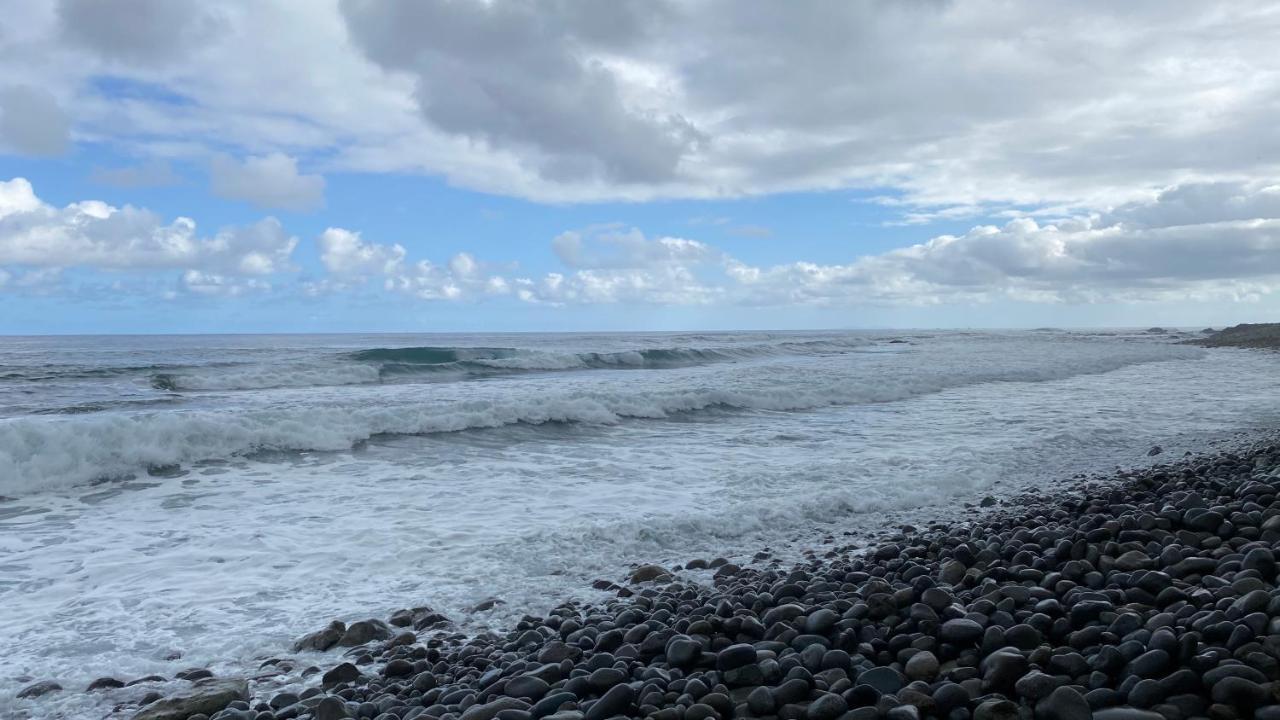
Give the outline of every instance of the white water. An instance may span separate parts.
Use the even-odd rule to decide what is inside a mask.
[[[8,637],[0,664],[0,709],[33,715],[97,713],[127,692],[90,696],[77,692],[96,676],[133,677],[209,664],[221,675],[256,667],[255,657],[282,655],[291,640],[336,618],[384,617],[398,607],[428,604],[476,628],[545,609],[568,597],[589,597],[592,579],[622,579],[630,563],[724,556],[743,558],[768,545],[786,558],[832,531],[873,529],[893,520],[949,516],[958,504],[1013,485],[1050,483],[1080,471],[1146,463],[1150,445],[1165,446],[1163,460],[1237,431],[1273,428],[1280,413],[1280,355],[1199,349],[1127,334],[1008,333],[1004,334],[405,337],[61,339],[0,342],[0,496],[0,594]],[[518,352],[387,372],[389,362],[352,355],[371,348],[412,346],[510,348]],[[55,678],[70,690],[34,702],[11,699],[28,678]],[[507,602],[493,613],[468,614],[464,609],[491,595]],[[616,369],[598,357],[633,358]]]

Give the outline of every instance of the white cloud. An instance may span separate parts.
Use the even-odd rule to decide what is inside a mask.
[[[14,86],[0,89],[0,151],[6,149],[17,154],[39,156],[62,155],[69,145],[69,121],[56,98],[46,89],[24,86]]]
[[[980,225],[960,236],[942,235],[926,242],[880,254],[858,258],[845,265],[822,265],[800,262],[764,268],[729,262],[730,277],[752,292],[738,295],[741,301],[762,304],[787,303],[832,304],[854,302],[930,304],[951,300],[982,301],[1002,297],[1041,302],[1077,302],[1162,300],[1181,297],[1211,297],[1232,299],[1280,290],[1280,210],[1273,187],[1238,184],[1212,184],[1171,188],[1150,202],[1126,204],[1114,212],[1041,224],[1030,218],[1015,219],[1000,227]],[[1194,217],[1208,218],[1206,222],[1187,222]],[[1195,212],[1187,213],[1187,203],[1196,205]]]
[[[1280,211],[1273,186],[1235,183],[1170,188],[1147,202],[1126,204],[1115,211],[1048,222],[1026,217],[1014,219],[1001,226],[980,225],[961,235],[941,235],[921,243],[836,264],[800,261],[767,266],[751,265],[703,242],[671,237],[646,238],[638,229],[607,225],[563,233],[552,240],[552,249],[565,268],[539,277],[505,278],[487,273],[467,255],[444,266],[422,263],[402,268],[403,249],[358,242],[367,256],[397,260],[387,268],[388,289],[404,291],[425,299],[470,300],[489,294],[486,283],[498,283],[525,302],[556,304],[627,304],[789,306],[932,305],[947,303],[979,303],[1005,299],[1042,303],[1138,302],[1177,299],[1249,300],[1280,290]],[[1187,203],[1195,204],[1194,216],[1210,218],[1208,222],[1182,223]]]
[[[398,244],[390,246],[363,242],[360,233],[332,227],[325,230],[317,240],[321,261],[330,273],[343,276],[392,275],[398,273],[406,253],[405,249]]]
[[[202,271],[245,276],[265,276],[291,269],[290,259],[297,242],[274,217],[247,226],[227,228],[205,238],[197,235],[195,221],[181,217],[167,223],[150,211],[129,206],[118,208],[99,201],[84,201],[57,208],[40,201],[28,180],[20,178],[0,182],[0,265],[46,268],[83,267],[104,270],[197,269]]]
[[[565,232],[553,239],[552,246],[558,257],[569,267],[587,269],[629,269],[676,265],[697,264],[714,258],[719,253],[701,242],[668,236],[648,241],[638,229],[623,230],[616,226],[600,226],[583,232],[575,231]]]
[[[218,155],[213,158],[211,166],[211,190],[222,198],[247,201],[261,208],[306,212],[323,206],[325,182],[323,176],[311,174],[299,174],[295,159],[281,153],[273,153],[260,157],[251,157],[239,162],[225,155]]]

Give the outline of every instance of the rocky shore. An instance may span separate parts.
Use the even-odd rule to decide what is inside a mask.
[[[215,679],[195,670],[189,691],[118,710],[139,720],[265,720],[363,718],[382,720],[602,720],[619,717],[689,720],[774,717],[783,720],[1011,719],[1016,718],[1146,720],[1194,718],[1280,720],[1280,593],[1277,589],[1277,555],[1280,551],[1280,444],[1269,441],[1231,452],[1189,458],[1141,472],[1079,480],[1052,498],[1017,496],[950,525],[904,528],[870,548],[834,547],[826,556],[788,570],[695,560],[682,567],[641,566],[614,588],[616,599],[598,605],[565,604],[543,618],[527,617],[505,635],[464,636],[428,607],[400,611],[385,621],[339,622],[299,640],[294,655],[265,661],[255,681]],[[301,670],[311,685],[299,693],[267,690],[274,674],[298,671],[313,651],[347,647],[344,661]],[[36,683],[30,693],[58,691]]]
[[[1280,348],[1280,323],[1263,323],[1261,324],[1241,324],[1214,332],[1206,337],[1192,342],[1207,347],[1233,347],[1267,349],[1275,349]]]

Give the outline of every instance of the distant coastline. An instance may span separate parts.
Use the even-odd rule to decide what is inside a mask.
[[[1214,332],[1207,337],[1190,341],[1189,344],[1194,344],[1206,347],[1233,347],[1263,349],[1280,349],[1280,323],[1259,323],[1257,324],[1240,324]]]

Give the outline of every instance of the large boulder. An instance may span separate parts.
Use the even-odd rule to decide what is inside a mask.
[[[303,651],[325,651],[336,645],[343,636],[347,629],[344,623],[340,621],[334,621],[325,629],[306,635],[295,642],[292,649],[296,652]]]
[[[189,689],[158,700],[145,707],[133,716],[133,720],[186,720],[191,716],[200,714],[211,716],[225,708],[233,702],[249,699],[249,686],[246,680],[216,680],[199,684]]]

